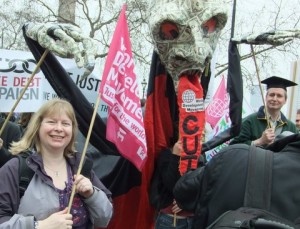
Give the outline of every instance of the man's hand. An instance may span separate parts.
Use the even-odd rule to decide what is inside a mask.
[[[275,132],[274,128],[269,128],[265,130],[262,134],[262,136],[258,139],[254,141],[254,145],[259,146],[265,146],[270,144],[274,142],[275,138]]]
[[[178,141],[174,144],[172,151],[172,154],[179,156],[181,156],[182,148],[182,144],[180,140]]]
[[[36,41],[43,47],[49,50],[59,56],[65,58],[74,58],[77,65],[80,68],[84,67],[85,71],[82,77],[82,79],[86,78],[93,70],[95,65],[95,58],[97,54],[97,48],[96,41],[89,37],[84,36],[80,28],[76,26],[69,24],[47,23],[28,23],[24,25],[26,35],[30,38]]]
[[[178,213],[182,211],[182,210],[177,204],[175,200],[173,200],[173,203],[172,212],[177,214]]]

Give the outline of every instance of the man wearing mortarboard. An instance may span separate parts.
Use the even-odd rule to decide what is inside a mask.
[[[296,118],[295,123],[298,130],[300,131],[300,109],[297,109]]]
[[[230,144],[245,143],[249,145],[253,145],[257,146],[264,147],[274,142],[276,136],[285,131],[289,131],[295,133],[299,133],[295,125],[292,121],[288,120],[281,111],[281,109],[285,104],[287,100],[287,87],[296,86],[297,84],[289,80],[275,76],[273,76],[261,81],[261,83],[267,85],[267,92],[265,98],[265,106],[261,106],[257,112],[249,115],[243,121],[241,129],[240,134],[232,140]]]

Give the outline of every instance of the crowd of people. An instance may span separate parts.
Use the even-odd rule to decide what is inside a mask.
[[[104,227],[109,223],[113,213],[113,206],[110,192],[101,182],[92,169],[88,175],[76,175],[81,158],[75,147],[78,129],[74,111],[72,105],[66,100],[57,98],[47,102],[35,113],[22,113],[18,118],[10,119],[6,125],[0,139],[0,187],[0,228],[81,228]],[[229,146],[230,153],[224,153],[227,149],[222,150],[224,157],[216,157],[206,166],[202,163],[200,168],[181,177],[178,168],[182,143],[178,140],[171,149],[162,149],[156,162],[156,170],[160,180],[160,199],[156,211],[155,228],[187,228],[204,228],[214,221],[223,212],[242,206],[242,200],[244,181],[234,182],[229,180],[235,179],[239,180],[230,168],[221,174],[215,171],[215,167],[221,165],[226,168],[233,166],[236,170],[240,169],[240,175],[245,173],[248,150],[237,146]],[[242,143],[262,148],[268,148],[274,144],[278,136],[287,131],[294,134],[299,133],[300,119],[300,110],[298,110],[295,122],[287,119],[281,110],[287,99],[287,87],[296,86],[294,82],[279,77],[273,76],[261,82],[267,85],[267,90],[265,98],[265,106],[260,107],[258,111],[250,115],[243,120],[240,134],[231,140],[231,145]],[[19,176],[20,164],[16,155],[25,155],[29,169],[35,172],[23,196],[19,195]],[[206,207],[200,206],[203,211],[199,216],[199,207],[196,203],[203,202],[203,195],[212,190],[216,193],[210,197]],[[68,209],[68,201],[71,195],[72,187],[75,187],[76,194],[71,209]],[[226,198],[219,199],[229,192],[235,193],[235,202]],[[7,114],[3,114],[0,118],[0,128],[4,123]],[[225,187],[227,182],[233,182],[235,190]],[[205,179],[210,179],[215,182],[212,186],[207,186]],[[222,177],[222,182],[215,181],[214,175]],[[292,214],[282,214],[293,221]],[[37,203],[35,208],[31,208],[32,202]],[[241,156],[234,157],[233,152]],[[281,214],[280,210],[276,209],[276,213]],[[298,208],[291,204],[291,208]],[[214,195],[221,197],[215,199]],[[242,168],[237,163],[243,164]],[[287,190],[283,186],[281,190]]]

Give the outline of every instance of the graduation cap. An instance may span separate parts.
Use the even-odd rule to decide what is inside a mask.
[[[262,83],[267,85],[267,89],[272,88],[284,88],[282,89],[286,90],[286,88],[291,86],[295,86],[298,84],[289,80],[275,76],[273,76],[261,81],[261,83]]]

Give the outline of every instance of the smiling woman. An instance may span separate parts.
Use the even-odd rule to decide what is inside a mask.
[[[81,155],[76,151],[74,146],[77,132],[77,123],[72,105],[67,101],[62,99],[56,98],[45,103],[32,117],[25,133],[21,140],[17,142],[13,142],[10,149],[13,154],[16,155],[26,152],[30,154],[26,160],[26,166],[35,173],[34,174],[23,196],[19,197],[19,172],[20,168],[18,158],[13,158],[0,169],[0,186],[2,187],[0,193],[0,229],[5,228],[34,228],[32,227],[41,229],[46,228],[50,229],[59,228],[84,228],[105,227],[110,220],[112,213],[111,193],[107,190],[101,182],[95,175],[93,171],[86,177],[82,175],[76,175],[81,158]],[[67,208],[73,185],[76,185],[76,192],[70,212]],[[32,203],[36,204],[32,209]]]
[[[12,144],[11,150],[12,154],[17,154],[27,149],[33,148],[44,157],[48,152],[44,152],[45,144],[49,140],[53,133],[57,133],[66,135],[67,133],[70,135],[70,140],[69,138],[66,144],[62,149],[61,156],[73,156],[75,152],[74,142],[77,134],[78,128],[73,108],[70,103],[64,100],[57,98],[46,102],[33,116],[30,123],[27,128],[27,132],[21,140],[21,141]],[[50,132],[51,131],[48,135],[42,133],[47,126]],[[66,127],[66,123],[70,124],[68,125],[69,129],[59,127],[58,129],[56,124]],[[68,133],[67,130],[70,131],[72,133]]]

